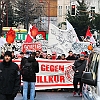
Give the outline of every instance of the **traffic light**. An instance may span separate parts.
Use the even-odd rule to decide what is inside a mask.
[[[72,5],[71,11],[71,15],[75,15],[75,5]]]

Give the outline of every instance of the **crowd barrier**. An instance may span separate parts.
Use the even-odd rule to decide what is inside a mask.
[[[39,73],[36,74],[36,90],[41,90],[50,89],[65,88],[73,88],[73,77],[74,73],[72,69],[72,64],[73,66],[74,61],[62,60],[55,60],[41,59],[37,59],[37,60],[39,63]],[[16,59],[12,61],[16,63],[17,63],[20,68],[20,59]],[[22,80],[21,82],[21,86],[23,84]],[[0,62],[2,61],[1,59]]]

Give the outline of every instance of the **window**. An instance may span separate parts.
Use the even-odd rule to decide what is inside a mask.
[[[100,1],[98,1],[98,6],[100,12]]]
[[[67,5],[66,8],[66,14],[68,12],[67,9]]]
[[[62,6],[59,6],[58,10],[59,8],[58,12],[59,10],[59,16],[62,16]]]
[[[93,73],[95,74],[95,78],[97,76],[98,68],[98,67],[100,56],[98,53],[97,55],[93,69]]]
[[[91,16],[94,16],[95,12],[95,7],[91,7]]]
[[[93,76],[93,79],[96,80],[97,78],[98,67],[100,56],[98,53],[94,53],[90,63],[89,71],[92,72]]]

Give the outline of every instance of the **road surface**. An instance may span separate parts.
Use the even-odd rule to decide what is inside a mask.
[[[78,96],[78,95],[73,97],[72,93],[64,92],[38,92],[37,91],[35,100],[82,100],[82,98]],[[17,96],[15,99],[16,100],[22,100],[22,96],[19,92]]]

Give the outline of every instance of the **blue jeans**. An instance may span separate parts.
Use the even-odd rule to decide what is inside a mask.
[[[29,82],[23,81],[23,100],[27,100],[28,87],[28,84],[30,84],[30,100],[34,100],[35,90],[35,82]]]

